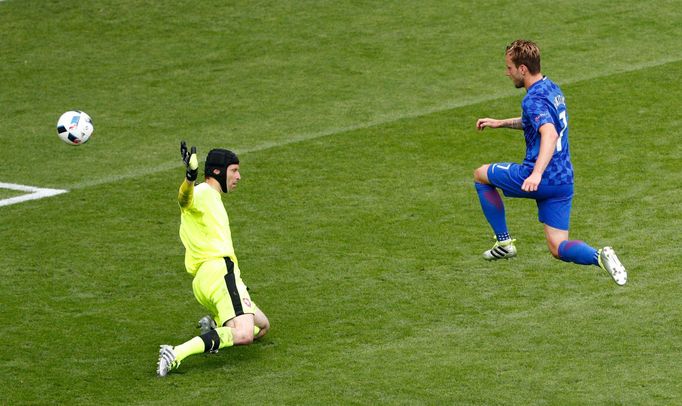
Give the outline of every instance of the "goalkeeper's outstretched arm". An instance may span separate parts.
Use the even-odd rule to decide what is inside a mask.
[[[189,207],[193,201],[194,187],[194,181],[184,180],[180,186],[179,191],[178,198],[178,202],[181,208],[185,208]]]
[[[198,172],[198,161],[196,155],[196,147],[192,146],[190,151],[187,148],[186,144],[183,140],[181,143],[181,155],[186,168],[186,173],[185,178],[180,187],[178,197],[178,203],[182,208],[186,208],[190,206],[193,200],[194,187],[194,183],[196,180]]]

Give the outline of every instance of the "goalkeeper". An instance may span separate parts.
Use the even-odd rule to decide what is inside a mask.
[[[223,149],[213,149],[208,153],[205,164],[205,182],[195,185],[198,169],[198,164],[195,146],[188,150],[184,140],[181,144],[181,155],[186,167],[186,178],[180,187],[178,199],[181,210],[180,236],[185,248],[185,265],[187,272],[194,277],[192,285],[195,298],[211,313],[198,321],[201,334],[178,346],[160,345],[157,374],[162,377],[179,366],[182,360],[191,355],[201,353],[216,353],[218,349],[236,345],[246,345],[265,335],[269,328],[269,320],[250,298],[247,288],[241,278],[238,261],[234,251],[229,223],[229,219],[221,198],[221,193],[227,193],[234,190],[240,178],[238,157],[233,152]]]

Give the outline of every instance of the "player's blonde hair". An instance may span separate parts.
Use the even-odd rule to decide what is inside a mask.
[[[506,51],[505,54],[509,54],[511,56],[511,60],[518,68],[521,64],[526,66],[530,74],[536,74],[541,72],[540,51],[538,46],[534,42],[520,39],[514,41],[506,47]]]

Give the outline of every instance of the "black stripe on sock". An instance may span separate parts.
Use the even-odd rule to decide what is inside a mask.
[[[212,330],[208,332],[200,336],[200,337],[204,343],[205,349],[204,347],[204,352],[207,353],[213,351],[217,351],[220,347],[220,338],[216,330]]]

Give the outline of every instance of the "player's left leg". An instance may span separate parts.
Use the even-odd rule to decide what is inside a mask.
[[[254,340],[261,338],[269,331],[270,326],[268,318],[266,316],[254,302],[250,302],[250,313],[248,314],[254,316],[248,319],[244,318],[236,317],[226,322],[224,325],[240,331],[234,335],[238,334],[244,337],[238,337],[236,345],[243,344],[249,344]],[[249,328],[253,332],[251,337],[247,337]]]
[[[563,261],[568,262],[585,265],[598,265],[598,251],[582,241],[578,240],[569,240],[569,231],[560,229],[544,224],[544,230],[549,250],[554,257]]]
[[[263,337],[269,330],[270,326],[269,321],[265,314],[253,303],[255,308],[254,313],[254,325],[253,330],[254,340]],[[206,315],[199,320],[198,324],[201,334],[214,330],[217,326],[212,316]],[[229,320],[226,325],[234,328],[234,320]]]
[[[545,224],[544,226],[548,247],[553,256],[563,261],[584,265],[593,265],[598,266],[607,271],[618,285],[624,285],[627,281],[627,273],[614,251],[611,247],[605,247],[598,250],[580,240],[568,240],[568,231],[555,228]]]
[[[553,256],[563,261],[568,262],[585,265],[593,265],[598,266],[607,271],[618,285],[625,285],[627,281],[627,271],[618,258],[613,248],[607,247],[597,250],[584,242],[579,240],[568,240],[568,231],[554,228],[545,224],[545,233],[549,249]]]
[[[554,186],[544,186],[542,199],[537,200],[538,212],[538,220],[544,224],[544,230],[549,250],[554,257],[563,261],[585,265],[598,265],[598,250],[579,240],[569,240],[570,213],[572,205],[573,185],[556,185]]]

